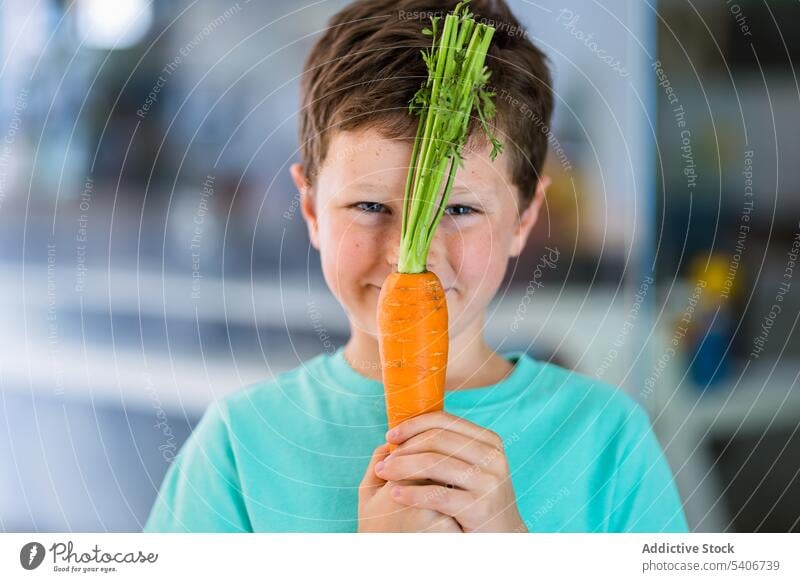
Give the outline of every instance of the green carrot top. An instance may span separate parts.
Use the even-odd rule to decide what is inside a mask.
[[[401,245],[397,271],[404,273],[419,273],[426,270],[428,252],[436,229],[444,213],[458,167],[463,166],[461,151],[467,139],[467,128],[474,108],[482,127],[492,143],[492,161],[502,150],[502,144],[495,139],[486,122],[494,116],[495,108],[492,99],[496,94],[485,87],[491,73],[484,64],[495,29],[491,26],[476,22],[467,5],[469,0],[458,3],[453,12],[446,15],[441,33],[438,26],[441,17],[431,17],[431,29],[424,28],[421,33],[433,37],[432,49],[421,51],[428,73],[428,79],[409,102],[409,112],[420,117],[413,148],[403,203]],[[446,173],[447,177],[443,194],[438,196]]]

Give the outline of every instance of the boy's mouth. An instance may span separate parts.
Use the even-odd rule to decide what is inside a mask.
[[[454,287],[450,286],[452,287],[445,287],[445,293],[448,293],[454,290]],[[380,291],[382,287],[380,286],[370,284],[369,286],[374,288]]]

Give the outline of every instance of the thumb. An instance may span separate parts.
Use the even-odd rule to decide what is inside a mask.
[[[360,485],[359,490],[360,495],[366,495],[371,496],[380,487],[384,485],[386,481],[377,476],[375,472],[375,468],[376,464],[387,457],[389,453],[389,447],[388,443],[383,443],[374,450],[368,466]]]

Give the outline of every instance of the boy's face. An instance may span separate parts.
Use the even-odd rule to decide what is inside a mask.
[[[402,205],[411,153],[411,141],[404,139],[386,139],[373,129],[354,132],[338,132],[334,135],[312,192],[305,180],[302,164],[294,164],[291,169],[292,177],[301,194],[301,210],[308,227],[311,243],[320,253],[325,281],[346,311],[352,326],[377,338],[376,310],[381,284],[397,265],[402,215]],[[504,153],[491,162],[488,144],[485,149],[465,154],[463,167],[458,170],[447,208],[431,244],[427,268],[438,276],[446,290],[451,340],[482,314],[501,284],[510,257],[519,255],[538,216],[549,178],[542,176],[533,201],[520,215],[516,187],[511,184],[507,158]]]

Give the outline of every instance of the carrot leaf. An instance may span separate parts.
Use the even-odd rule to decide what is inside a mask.
[[[491,26],[476,22],[468,6],[469,0],[458,3],[453,12],[445,16],[441,33],[438,26],[440,17],[431,18],[431,28],[423,28],[422,34],[433,37],[431,49],[421,51],[428,74],[427,79],[409,102],[409,113],[420,117],[412,150],[404,198],[398,271],[404,273],[420,273],[426,270],[428,254],[433,237],[445,210],[458,168],[463,167],[462,150],[467,140],[468,123],[474,112],[492,145],[491,160],[502,152],[502,145],[491,132],[488,122],[495,114],[494,93],[486,87],[491,73],[484,64],[495,29]]]

